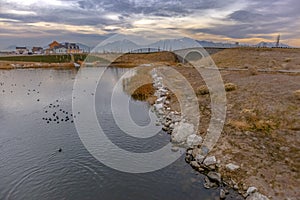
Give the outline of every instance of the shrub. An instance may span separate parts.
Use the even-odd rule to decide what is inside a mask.
[[[198,87],[197,92],[196,91],[197,95],[204,95],[209,94],[209,90],[207,86],[205,85],[201,85],[203,86]]]
[[[297,90],[293,92],[293,93],[296,98],[296,99],[300,100],[300,90]]]
[[[226,83],[225,86],[225,91],[230,92],[228,91],[233,91],[237,89],[237,86],[235,84],[231,83]]]

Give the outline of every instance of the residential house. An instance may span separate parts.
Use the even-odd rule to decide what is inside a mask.
[[[76,43],[71,43],[65,42],[64,45],[67,49],[67,53],[82,53],[82,51]]]
[[[59,46],[57,46],[53,48],[53,52],[56,54],[66,54],[67,52],[67,48],[65,46],[61,45]]]
[[[16,47],[16,52],[15,50],[16,54],[28,54],[29,50],[25,47]]]
[[[53,42],[49,44],[49,48],[47,49],[46,50],[46,54],[63,54],[78,53],[82,53],[82,51],[76,43],[71,43],[67,42],[63,43],[58,43],[57,41],[53,41]]]
[[[48,45],[50,49],[52,49],[61,45],[61,44],[56,41],[54,41]]]
[[[43,48],[41,47],[32,47],[32,53],[35,54],[42,54],[43,52]]]

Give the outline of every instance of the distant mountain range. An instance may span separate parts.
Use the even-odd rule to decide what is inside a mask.
[[[207,41],[199,41],[184,37],[185,38],[174,39],[170,39],[160,40],[156,42],[146,45],[139,45],[127,39],[115,41],[101,46],[97,46],[95,50],[93,51],[102,52],[127,52],[132,51],[137,52],[136,49],[141,49],[146,51],[148,48],[151,52],[154,49],[165,50],[169,51],[170,50],[175,50],[188,48],[199,47],[199,43],[202,47],[207,47],[228,48],[237,47],[237,44],[227,43],[218,43]]]
[[[167,50],[167,51],[171,50],[175,50],[188,48],[199,47],[199,43],[202,47],[221,48],[232,48],[241,46],[256,47],[267,47],[271,48],[276,47],[276,43],[272,43],[262,42],[258,44],[254,45],[243,44],[235,43],[226,43],[207,41],[203,40],[201,41],[188,38],[184,37],[185,38],[176,39],[172,39],[160,40],[154,43],[147,45],[139,45],[131,41],[126,39],[112,42],[106,44],[102,46],[98,46],[95,50],[95,51],[100,52],[106,51],[107,52],[127,52],[132,51],[137,52],[136,49],[141,49],[145,50],[150,49],[153,51],[153,49]],[[280,42],[279,47],[284,48],[290,48],[290,46],[282,43],[281,44]]]
[[[169,51],[170,50],[175,50],[187,48],[199,47],[199,43],[202,47],[225,48],[232,48],[240,46],[262,47],[266,47],[271,48],[276,47],[276,42],[261,42],[255,45],[249,45],[245,44],[241,45],[236,43],[225,43],[208,41],[202,40],[202,41],[190,39],[191,38],[183,37],[185,38],[174,39],[170,39],[160,40],[151,44],[147,45],[139,45],[127,39],[115,41],[101,46],[97,46],[95,49],[88,46],[80,43],[76,43],[80,49],[84,50],[84,52],[88,52],[93,49],[98,52],[125,52],[134,51],[138,49],[145,49],[143,50],[150,49],[152,51],[156,49],[165,50]],[[12,45],[2,50],[3,51],[14,51],[17,45]],[[290,46],[280,42],[279,47],[284,48],[290,48]],[[43,46],[44,49],[48,48],[48,46]],[[30,49],[33,47],[26,47]]]
[[[3,51],[12,51],[16,50],[16,45],[11,45],[9,46],[4,49],[1,50]]]
[[[139,49],[140,47],[140,46],[133,42],[129,40],[125,39],[124,40],[120,40],[105,44],[106,45],[100,45],[95,47],[94,51],[101,52],[106,52],[104,51],[111,52],[127,52],[133,50]]]
[[[259,47],[265,47],[272,48],[276,47],[276,43],[274,42],[261,42],[256,45],[254,46]],[[283,48],[290,48],[290,46],[282,43],[279,43],[278,47]]]

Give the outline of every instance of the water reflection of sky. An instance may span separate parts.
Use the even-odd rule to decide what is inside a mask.
[[[41,109],[51,103],[57,100],[64,101],[67,99],[70,99],[72,90],[71,86],[76,74],[76,71],[66,70],[9,70],[5,71],[1,71],[0,76],[0,82],[4,83],[0,88],[0,109],[4,112],[8,113],[23,112],[30,113]],[[69,90],[71,92],[64,92]]]

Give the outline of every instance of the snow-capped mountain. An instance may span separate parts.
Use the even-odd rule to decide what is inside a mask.
[[[259,47],[263,47],[272,48],[276,47],[276,43],[274,42],[261,42],[256,45],[254,46]],[[281,44],[280,42],[278,47],[283,48],[290,48],[290,46],[282,43]]]
[[[101,52],[127,52],[131,51],[134,52],[138,52],[139,49],[147,51],[147,49],[150,49],[150,52],[157,50],[166,51],[184,49],[189,48],[200,47],[199,44],[203,47],[211,47],[228,48],[235,47],[238,45],[227,43],[217,43],[206,41],[199,41],[184,37],[185,38],[174,39],[170,39],[160,40],[156,42],[146,45],[139,45],[131,41],[126,39],[112,42],[107,44],[96,47],[94,51]]]
[[[208,41],[202,40],[204,41],[196,41],[203,47],[207,47],[222,48],[233,48],[239,46],[238,44],[232,43],[226,43],[214,42]]]
[[[93,51],[100,52],[127,52],[138,49],[140,46],[133,42],[129,40],[125,39],[124,40],[120,40],[105,44],[106,45],[100,45],[94,48]]]
[[[195,40],[188,38],[184,37],[184,38],[175,39],[171,39],[161,40],[157,42],[153,43],[147,46],[158,49],[165,50],[175,50],[188,48],[199,47],[199,44]]]
[[[1,51],[6,52],[15,51],[16,50],[16,46],[18,45],[11,45],[3,49],[1,49]]]

